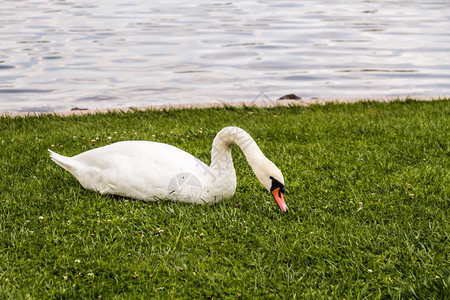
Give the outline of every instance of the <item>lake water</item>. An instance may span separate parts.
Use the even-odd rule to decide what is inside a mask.
[[[450,95],[450,1],[362,1],[354,0],[332,1],[250,1],[195,1],[179,0],[161,1],[99,0],[45,0],[15,1],[1,0],[0,5],[0,112],[59,111],[76,107],[94,109],[186,103],[248,101],[261,98],[274,100],[286,94],[294,93],[306,101],[331,99],[405,97],[434,97]]]

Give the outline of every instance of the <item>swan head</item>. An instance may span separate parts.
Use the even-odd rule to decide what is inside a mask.
[[[270,192],[277,203],[279,207],[283,212],[287,212],[288,208],[284,200],[284,178],[281,172],[276,165],[266,158],[266,161],[262,164],[258,164],[254,169],[255,174],[264,187]]]

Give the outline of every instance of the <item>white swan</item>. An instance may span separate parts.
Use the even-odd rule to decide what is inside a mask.
[[[81,184],[85,189],[97,191],[103,194],[114,194],[147,201],[155,201],[162,199],[193,203],[214,203],[234,195],[236,188],[236,176],[231,154],[231,147],[234,143],[240,147],[257,177],[262,184],[273,196],[282,211],[287,212],[288,208],[284,200],[284,179],[281,172],[262,152],[252,137],[245,131],[237,127],[226,127],[217,134],[212,144],[211,157],[211,165],[208,166],[190,154],[180,149],[170,145],[156,142],[144,141],[125,141],[90,150],[72,157],[63,156],[49,150],[51,158],[54,162],[71,173]]]

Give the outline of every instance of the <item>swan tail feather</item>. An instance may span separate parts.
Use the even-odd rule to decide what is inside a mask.
[[[64,156],[52,151],[49,149],[48,149],[50,156],[51,160],[61,167],[66,170],[72,173],[75,171],[75,166],[74,162],[71,157]]]

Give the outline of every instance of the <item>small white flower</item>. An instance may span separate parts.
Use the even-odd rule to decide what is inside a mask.
[[[80,263],[81,262],[78,258],[77,260],[76,258],[75,263]]]
[[[92,273],[87,273],[87,276],[94,277],[94,274]]]
[[[68,276],[64,276],[63,278],[66,282],[68,280]]]
[[[359,207],[357,210],[358,211],[362,210],[363,208],[363,204],[364,203],[360,202],[358,203]]]
[[[43,220],[45,218],[43,216],[39,216],[39,220]]]
[[[111,138],[113,137],[109,136],[106,138],[110,141],[113,139]]]
[[[369,274],[370,273],[373,273],[373,270],[372,269],[368,269]]]

